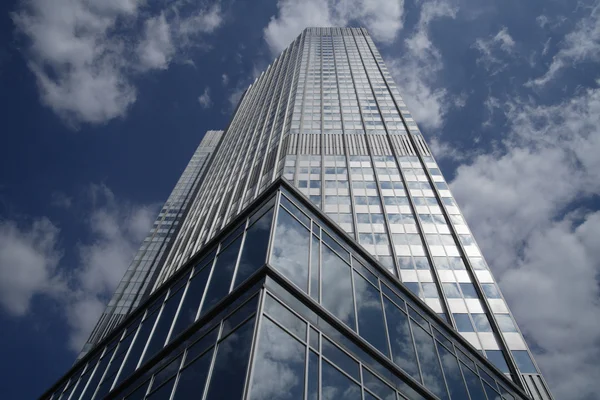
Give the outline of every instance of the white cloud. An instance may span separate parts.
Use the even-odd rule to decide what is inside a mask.
[[[226,73],[222,74],[222,84],[223,86],[227,86],[229,82],[229,77]]]
[[[414,33],[405,39],[407,50],[403,55],[386,62],[394,80],[398,85],[400,91],[412,113],[421,126],[434,129],[441,127],[446,113],[452,104],[446,89],[436,86],[435,82],[439,73],[443,67],[442,57],[438,49],[432,42],[429,36],[429,29],[432,22],[444,18],[455,18],[458,10],[443,0],[423,3],[418,23]]]
[[[22,316],[30,312],[30,303],[35,296],[42,296],[57,301],[64,312],[70,329],[69,344],[72,350],[78,352],[104,309],[107,300],[117,286],[139,245],[150,229],[156,213],[156,207],[135,205],[117,199],[109,188],[103,185],[90,185],[85,196],[90,207],[84,229],[89,239],[79,244],[77,258],[78,264],[74,267],[61,264],[63,251],[60,247],[60,229],[46,218],[41,218],[29,224],[18,224],[13,221],[0,221],[0,306],[12,316]]]
[[[41,293],[55,295],[65,290],[64,282],[57,276],[56,269],[61,257],[60,252],[55,248],[58,240],[59,229],[46,218],[41,218],[23,226],[19,226],[15,221],[0,221],[0,304],[10,315],[21,316],[28,312],[32,298]]]
[[[84,0],[58,0],[50,2],[43,0],[21,0],[17,10],[10,15],[19,33],[27,38],[28,42],[23,51],[28,66],[36,79],[42,103],[50,108],[69,124],[76,126],[81,123],[100,124],[126,115],[128,109],[136,100],[136,88],[131,79],[143,71],[167,68],[177,53],[195,44],[193,40],[200,34],[213,32],[222,22],[219,7],[195,10],[189,17],[180,19],[176,5],[159,12],[145,21],[139,21],[148,13],[140,11],[148,5],[144,2],[135,0],[116,1]],[[135,28],[140,25],[145,28],[140,34]]]
[[[390,1],[384,0],[279,0],[277,4],[278,10],[278,15],[272,17],[268,25],[264,30],[264,36],[273,54],[277,55],[284,49],[307,27],[345,26],[354,22],[366,27],[375,40],[388,43],[393,42],[403,25],[403,0]]]
[[[207,86],[201,96],[199,96],[198,100],[200,104],[203,109],[206,109],[212,106],[212,101],[210,95],[210,90]]]
[[[471,164],[459,167],[451,187],[478,240],[529,343],[540,349],[537,359],[557,398],[573,398],[573,392],[580,398],[597,398],[597,377],[600,373],[597,361],[600,351],[600,286],[598,280],[600,269],[597,239],[600,214],[581,207],[581,202],[600,195],[600,94],[600,89],[588,89],[558,104],[541,106],[529,100],[512,100],[503,107],[510,122],[510,131],[501,146],[496,146],[495,153],[477,156]],[[564,374],[565,370],[570,371],[567,380]]]
[[[555,78],[562,69],[571,67],[579,63],[586,61],[600,61],[600,4],[596,3],[596,5],[590,10],[590,14],[579,21],[576,25],[574,30],[567,34],[563,40],[559,43],[560,50],[555,54],[549,67],[544,75],[527,83],[532,86],[543,86]]]
[[[51,201],[51,205],[55,207],[67,209],[71,207],[73,201],[72,197],[66,195],[64,192],[57,191],[52,193]]]
[[[505,26],[495,35],[486,39],[482,38],[478,38],[472,46],[479,51],[480,55],[477,59],[477,64],[481,64],[493,75],[501,71],[507,67],[508,63],[500,59],[498,53],[502,53],[504,56],[513,54],[515,45],[515,43]]]

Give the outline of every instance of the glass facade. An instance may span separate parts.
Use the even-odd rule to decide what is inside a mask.
[[[388,270],[287,182],[280,181],[268,189],[146,300],[80,361],[42,399],[49,399],[264,399],[457,399],[514,400],[527,398],[522,389],[478,352],[459,334],[394,277]]]
[[[167,200],[164,204],[148,235],[144,240],[103,313],[92,332],[78,357],[82,357],[96,344],[101,340],[149,295],[165,255],[175,237],[181,222],[185,217],[186,211],[199,187],[214,152],[222,136],[223,131],[207,131]]]
[[[549,391],[493,277],[431,153],[367,31],[361,28],[307,28],[246,90],[179,227],[152,280],[143,281],[149,288],[143,302],[62,380],[49,391],[46,398],[60,399],[141,398],[193,398],[388,399],[552,399]],[[256,296],[238,317],[227,314],[252,295]],[[210,345],[201,338],[212,326]],[[193,350],[188,337],[203,343]]]

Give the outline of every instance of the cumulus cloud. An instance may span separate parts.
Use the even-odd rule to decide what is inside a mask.
[[[63,250],[60,245],[60,229],[46,218],[37,219],[30,223],[20,224],[14,221],[4,221],[0,223],[0,306],[12,316],[22,316],[30,312],[30,303],[35,296],[43,296],[58,302],[70,328],[69,346],[74,351],[79,351],[98,319],[112,293],[122,277],[140,243],[149,231],[157,211],[155,206],[141,206],[117,199],[109,188],[104,185],[90,185],[81,201],[89,204],[84,229],[88,238],[77,245],[77,266],[62,265]]]
[[[210,95],[210,90],[207,86],[201,96],[199,96],[198,100],[202,108],[205,109],[209,108],[213,105]]]
[[[28,39],[23,52],[30,70],[36,78],[41,102],[50,108],[69,124],[76,126],[81,123],[100,124],[126,115],[128,109],[136,100],[136,89],[133,78],[146,71],[166,69],[177,54],[193,44],[199,35],[213,32],[222,23],[221,12],[219,6],[196,10],[184,18],[179,17],[182,2],[176,2],[168,8],[148,17],[147,3],[140,1],[58,0],[50,2],[43,0],[21,0],[17,9],[11,16],[19,34]],[[141,33],[135,29],[138,25],[144,26]]]
[[[503,107],[510,122],[510,130],[504,141],[494,153],[477,156],[470,164],[459,167],[451,186],[493,270],[528,341],[537,352],[537,359],[557,398],[572,398],[573,393],[578,393],[579,398],[595,398],[600,367],[596,361],[600,355],[600,320],[596,317],[600,312],[600,265],[597,241],[599,214],[580,205],[587,200],[595,198],[600,194],[600,115],[600,88],[586,90],[554,105],[539,105],[530,100],[511,100]],[[568,380],[564,375],[565,368],[570,371]]]
[[[564,69],[585,61],[591,61],[596,62],[600,61],[600,4],[596,3],[596,5],[590,10],[590,14],[578,22],[575,27],[559,44],[559,51],[555,54],[547,71],[540,77],[529,82],[529,86],[544,86],[554,79],[560,71]]]
[[[58,295],[65,290],[65,283],[57,274],[56,269],[62,254],[56,249],[59,233],[59,229],[46,218],[41,218],[28,223],[20,224],[14,221],[0,221],[0,305],[10,314],[16,316],[25,315],[29,310],[31,301],[34,296],[40,293],[51,295]]]
[[[421,126],[434,129],[438,128],[443,125],[445,115],[453,103],[446,89],[437,86],[436,82],[438,74],[443,69],[443,62],[440,52],[430,39],[429,32],[430,26],[433,22],[443,18],[455,18],[458,9],[443,0],[423,3],[417,27],[414,32],[405,39],[406,52],[401,56],[390,60],[387,64],[400,91],[412,113]]]
[[[340,0],[279,0],[277,4],[278,10],[278,15],[272,17],[264,32],[264,36],[272,52],[277,55],[284,49],[307,27],[313,27],[346,26],[354,22],[366,27],[375,40],[387,43],[393,42],[398,32],[403,26],[403,10],[404,4],[403,0],[392,1],[382,0],[352,0],[348,1]]]

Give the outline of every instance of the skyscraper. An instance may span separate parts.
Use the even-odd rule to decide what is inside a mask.
[[[152,288],[147,298],[43,396],[54,399],[126,398],[130,399],[245,398],[484,399],[551,399],[550,393],[472,235],[436,163],[368,33],[363,29],[339,28],[308,28],[246,89],[166,256],[152,279],[143,282]]]
[[[221,138],[223,131],[207,131],[167,200],[161,209],[158,216],[151,229],[129,266],[116,290],[79,355],[78,359],[82,357],[97,343],[101,340],[150,294],[156,274],[160,271],[159,267],[167,250],[172,242],[186,211],[200,184],[210,162],[210,158]]]

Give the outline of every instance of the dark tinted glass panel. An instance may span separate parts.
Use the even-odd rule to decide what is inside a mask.
[[[137,336],[134,341],[117,381],[120,382],[127,378],[136,368],[141,354],[146,344],[149,335],[152,329],[158,313],[155,313],[144,321]]]
[[[448,399],[448,395],[445,386],[440,364],[435,347],[433,339],[426,331],[416,324],[412,324],[413,331],[417,353],[423,376],[423,380],[426,387],[427,387],[439,397],[443,399]]]
[[[485,394],[483,390],[482,383],[477,375],[468,368],[461,364],[461,368],[466,381],[471,400],[486,400]]]
[[[319,281],[320,271],[319,273],[320,265],[320,240],[316,237],[312,235],[311,260],[310,283],[310,296],[317,301],[319,301]]]
[[[100,381],[104,374],[110,358],[110,356],[104,356],[100,361],[90,380],[89,384],[84,393],[85,398],[92,398],[92,396],[96,390]]]
[[[379,290],[372,285],[365,279],[360,274],[354,273],[355,293],[358,321],[359,334],[371,344],[385,355],[389,355],[382,307]]]
[[[478,298],[475,288],[472,283],[460,283],[461,290],[465,298]]]
[[[404,310],[406,306],[405,303],[395,292],[382,282],[382,285],[381,285],[383,293],[387,295],[394,303],[402,309]]]
[[[265,299],[265,311],[274,319],[300,338],[305,340],[307,324],[269,295]]]
[[[397,307],[388,299],[384,297],[384,303],[392,354],[392,358],[395,363],[414,378],[420,381],[420,377],[417,364],[413,342],[408,320],[408,316]]]
[[[156,390],[147,396],[146,399],[150,400],[168,400],[170,399],[173,388],[174,382],[175,384],[175,379],[173,378]]]
[[[172,361],[165,367],[156,373],[154,379],[152,383],[152,390],[159,386],[164,382],[177,374],[178,371],[181,364],[182,356],[180,356]]]
[[[353,329],[355,329],[355,321],[353,297],[351,279],[351,267],[331,250],[324,245],[322,248],[322,305],[329,311]]]
[[[221,335],[225,336],[247,318],[254,312],[256,311],[258,302],[258,296],[254,296],[253,298],[248,301],[243,305],[239,308],[232,314],[225,319],[223,323],[223,327]]]
[[[354,399],[361,400],[361,388],[354,382],[339,371],[327,362],[323,360],[322,365],[322,397],[328,399]]]
[[[502,351],[500,350],[486,350],[486,355],[489,360],[502,372],[505,373],[509,373],[509,370],[505,359]]]
[[[210,267],[206,267],[197,274],[191,279],[177,318],[171,337],[171,340],[176,337],[194,322],[202,297],[210,271]]]
[[[221,300],[229,293],[229,289],[233,275],[238,254],[241,242],[241,236],[228,247],[218,255],[213,270],[208,286],[207,291],[202,308],[201,314],[205,313]]]
[[[160,316],[158,322],[150,340],[148,347],[144,355],[144,360],[147,360],[163,348],[166,339],[173,321],[174,316],[176,312],[183,294],[183,290],[180,290],[167,300]]]
[[[310,329],[309,336],[309,343],[312,348],[318,351],[320,349],[319,344],[319,333],[315,329],[311,327]]]
[[[147,391],[149,382],[146,382],[140,386],[124,398],[127,400],[143,400]]]
[[[489,385],[486,383],[484,383],[484,387],[488,400],[502,400],[502,398],[498,392]]]
[[[323,336],[322,345],[322,355],[327,358],[347,373],[356,379],[360,381],[359,372],[359,364],[353,359],[327,339]]]
[[[187,351],[185,363],[190,363],[199,355],[215,344],[218,335],[219,327],[217,326],[210,332],[190,346]]]
[[[216,358],[207,394],[207,400],[218,399],[237,399],[242,397],[243,390],[249,358],[250,349],[254,324],[254,319],[248,321],[222,341],[218,345]]]
[[[280,208],[275,236],[271,260],[271,264],[286,277],[306,292],[308,281],[308,268],[309,250],[310,232],[301,224],[288,213],[284,210]]]
[[[235,230],[224,239],[222,241],[222,248],[226,247],[243,232],[245,228],[246,223],[245,221],[235,228]]]
[[[363,368],[363,382],[364,386],[372,392],[376,394],[380,398],[384,400],[393,400],[396,398],[396,394],[394,390],[388,385],[380,379],[367,370]]]
[[[513,356],[521,373],[538,373],[527,351],[523,350],[516,351],[511,351]]]
[[[236,275],[234,287],[246,280],[249,276],[266,263],[266,254],[270,232],[273,213],[272,209],[247,230],[238,268]]]
[[[211,350],[198,359],[181,371],[175,392],[175,399],[201,399],[204,389],[209,369],[212,359],[213,351]]]
[[[258,348],[256,352],[250,396],[251,399],[302,399],[304,391],[305,346],[281,329],[267,318],[263,318]]]
[[[350,257],[348,251],[344,248],[335,240],[327,233],[324,230],[322,236],[323,241],[339,254],[344,260],[349,261],[350,261]]]
[[[91,372],[86,372],[80,379],[77,385],[74,389],[72,396],[73,400],[79,399],[79,398],[85,387],[88,381],[91,374]]]
[[[445,376],[449,392],[452,399],[468,399],[468,397],[464,381],[456,357],[452,354],[444,347],[439,344],[437,346]]]
[[[474,329],[468,314],[453,314],[454,319],[456,323],[457,329],[460,332],[474,332]]]
[[[319,382],[319,359],[317,354],[311,351],[309,353],[307,381],[307,400],[318,400]]]

